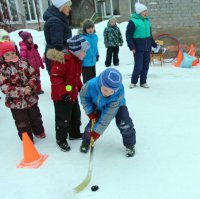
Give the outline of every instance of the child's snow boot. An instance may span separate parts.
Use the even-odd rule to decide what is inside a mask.
[[[126,147],[126,157],[133,157],[135,154],[135,146],[128,146],[130,147]]]
[[[70,150],[71,149],[70,146],[69,146],[67,141],[61,141],[57,140],[56,142],[60,149],[64,152],[66,152]]]
[[[80,147],[80,152],[85,153],[87,153],[89,149],[90,146],[91,145],[85,142],[82,142],[81,146]]]

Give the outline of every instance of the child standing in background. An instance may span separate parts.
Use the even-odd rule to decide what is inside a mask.
[[[120,29],[119,28],[116,23],[117,21],[115,17],[112,17],[108,22],[107,26],[104,30],[104,42],[105,46],[107,49],[107,53],[106,57],[105,66],[107,67],[111,66],[112,58],[113,60],[113,64],[116,66],[120,65],[119,64],[119,60],[118,56],[119,50],[119,46],[122,46],[123,44],[123,40]]]
[[[31,34],[31,33],[25,31],[21,31],[18,33],[20,37],[24,40],[19,42],[20,48],[20,54],[21,60],[26,61],[35,69],[37,76],[37,86],[36,93],[39,94],[43,94],[44,92],[41,87],[40,72],[40,66],[43,70],[44,68],[44,66],[42,60],[38,51],[38,45],[33,43],[33,38]]]
[[[3,40],[13,42],[14,45],[16,50],[16,54],[19,58],[19,52],[17,47],[14,41],[11,41],[11,39],[8,32],[6,30],[2,29],[0,29],[0,41]]]
[[[81,31],[78,33],[83,33],[80,35],[84,37],[83,38],[89,42],[90,47],[87,52],[85,57],[82,61],[82,67],[83,83],[85,84],[86,82],[94,77],[96,77],[96,62],[98,61],[99,57],[98,48],[97,43],[98,45],[98,38],[95,32],[95,29],[94,24],[91,20],[87,19],[83,22],[83,27]]]
[[[5,101],[5,105],[10,109],[17,128],[20,139],[22,139],[22,133],[26,131],[32,141],[33,141],[33,134],[38,138],[42,139],[46,137],[44,130],[41,113],[39,108],[37,104],[38,102],[38,97],[35,91],[37,86],[36,81],[36,74],[34,69],[26,62],[21,61],[16,54],[16,50],[12,42],[3,41],[5,42],[0,42],[0,88],[2,92],[6,95]]]

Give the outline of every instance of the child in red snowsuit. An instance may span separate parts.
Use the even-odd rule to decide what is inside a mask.
[[[51,71],[50,75],[51,83],[51,95],[54,102],[55,114],[55,119],[56,141],[61,150],[65,152],[70,150],[70,146],[68,145],[67,138],[71,139],[79,139],[83,136],[80,132],[81,119],[81,115],[80,108],[78,100],[78,94],[82,87],[81,75],[82,71],[82,65],[81,60],[85,57],[89,44],[82,36],[78,35],[68,40],[69,48],[63,51],[59,51],[55,49],[49,49],[47,52],[47,57],[51,62]]]

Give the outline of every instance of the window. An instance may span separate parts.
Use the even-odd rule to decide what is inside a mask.
[[[113,10],[113,15],[120,15],[119,6],[119,0],[112,0],[113,4],[112,6]]]
[[[131,10],[130,9],[131,13],[134,13],[135,11],[135,3],[138,1],[134,0],[130,0]]]
[[[40,20],[41,18],[41,14],[42,12],[41,7],[40,0],[23,0],[23,3],[25,12],[25,16],[27,21],[36,21],[37,19],[37,14]]]
[[[116,15],[120,15],[119,6],[119,0],[98,0],[97,3],[98,1],[97,8],[97,12],[101,12],[102,14],[105,18],[109,18],[111,16]]]
[[[111,12],[111,1],[109,0],[105,0],[105,15],[107,16],[112,15]]]
[[[17,11],[16,4],[15,0],[0,0],[0,7],[1,17],[0,17],[2,22],[5,21],[3,22],[10,21],[15,22],[19,20],[19,19]]]
[[[8,0],[9,9],[12,22],[13,21],[19,21],[18,15],[17,11],[16,4],[15,0]]]

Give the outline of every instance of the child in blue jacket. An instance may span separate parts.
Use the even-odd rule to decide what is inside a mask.
[[[94,77],[96,77],[96,62],[98,61],[99,57],[98,48],[97,43],[98,45],[98,38],[95,32],[95,29],[94,24],[91,20],[87,19],[83,22],[83,29],[81,30],[82,34],[81,34],[89,43],[90,47],[87,52],[85,57],[82,61],[82,69],[83,83],[85,84],[86,82]]]
[[[135,152],[136,134],[132,120],[129,115],[125,100],[124,93],[124,88],[122,82],[122,76],[119,71],[113,68],[108,68],[102,72],[99,76],[88,81],[82,88],[80,93],[81,103],[84,109],[90,120],[85,129],[84,133],[82,137],[82,143],[80,147],[80,152],[86,153],[89,149],[90,141],[91,137],[96,141],[103,133],[115,116],[116,124],[119,129],[122,136],[124,146],[126,147],[126,156],[130,157],[134,156]],[[91,120],[95,118],[96,122],[94,127],[91,132]]]

